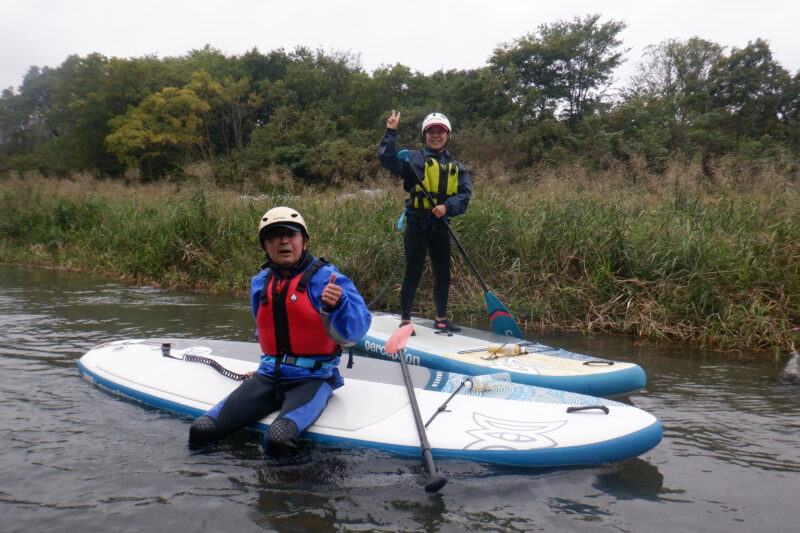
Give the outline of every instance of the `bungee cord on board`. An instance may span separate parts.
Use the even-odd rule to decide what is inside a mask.
[[[162,355],[173,359],[204,364],[210,366],[225,377],[237,381],[242,381],[249,377],[245,374],[240,374],[232,371],[224,367],[214,360],[206,357],[193,354],[184,354],[180,357],[171,356],[171,343],[164,343],[161,345]]]

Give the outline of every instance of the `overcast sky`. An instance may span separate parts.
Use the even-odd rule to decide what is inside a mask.
[[[0,0],[0,89],[19,86],[30,66],[57,67],[71,54],[85,55],[96,52],[108,57],[179,56],[208,44],[228,55],[239,55],[255,47],[264,53],[281,47],[290,50],[300,45],[332,51],[344,51],[359,56],[364,69],[370,72],[381,65],[400,63],[426,74],[442,69],[466,69],[484,66],[495,48],[536,30],[539,25],[600,12],[602,21],[619,20],[629,25],[620,35],[628,51],[626,65],[616,72],[621,84],[628,78],[646,46],[671,38],[682,39],[697,36],[727,47],[742,48],[759,37],[768,41],[775,59],[793,74],[800,69],[800,0],[668,0],[482,0],[401,1],[392,3],[373,0],[135,0]]]

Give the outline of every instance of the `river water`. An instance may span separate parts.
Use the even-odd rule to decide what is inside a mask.
[[[239,298],[137,287],[80,274],[0,266],[0,532],[75,531],[451,531],[781,532],[798,530],[800,518],[800,387],[779,384],[776,363],[733,360],[721,355],[673,346],[638,345],[629,338],[572,334],[536,335],[540,341],[583,353],[636,362],[648,372],[648,386],[630,401],[658,417],[664,425],[664,440],[641,458],[588,468],[544,470],[494,467],[453,460],[437,462],[449,483],[439,494],[426,494],[420,485],[425,473],[420,461],[373,451],[335,449],[307,443],[297,461],[284,465],[264,461],[256,434],[242,431],[210,454],[193,454],[185,447],[190,420],[128,401],[96,388],[79,376],[75,362],[91,347],[113,339],[164,336],[251,340],[253,326],[248,304]]]

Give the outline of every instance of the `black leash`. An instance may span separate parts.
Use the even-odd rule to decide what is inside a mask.
[[[162,356],[184,361],[200,363],[210,366],[227,378],[237,381],[242,381],[246,379],[246,375],[237,373],[225,368],[216,361],[207,357],[190,354],[185,354],[181,357],[176,357],[171,354],[171,343],[163,343],[161,346]]]

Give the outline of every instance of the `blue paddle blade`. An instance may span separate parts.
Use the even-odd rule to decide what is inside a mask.
[[[489,318],[492,329],[495,333],[519,338],[523,338],[523,335],[515,320],[507,309],[490,291],[485,291],[485,297]]]
[[[409,158],[408,151],[407,149],[403,149],[398,152],[396,156],[397,158],[402,160],[406,162],[409,162]]]

